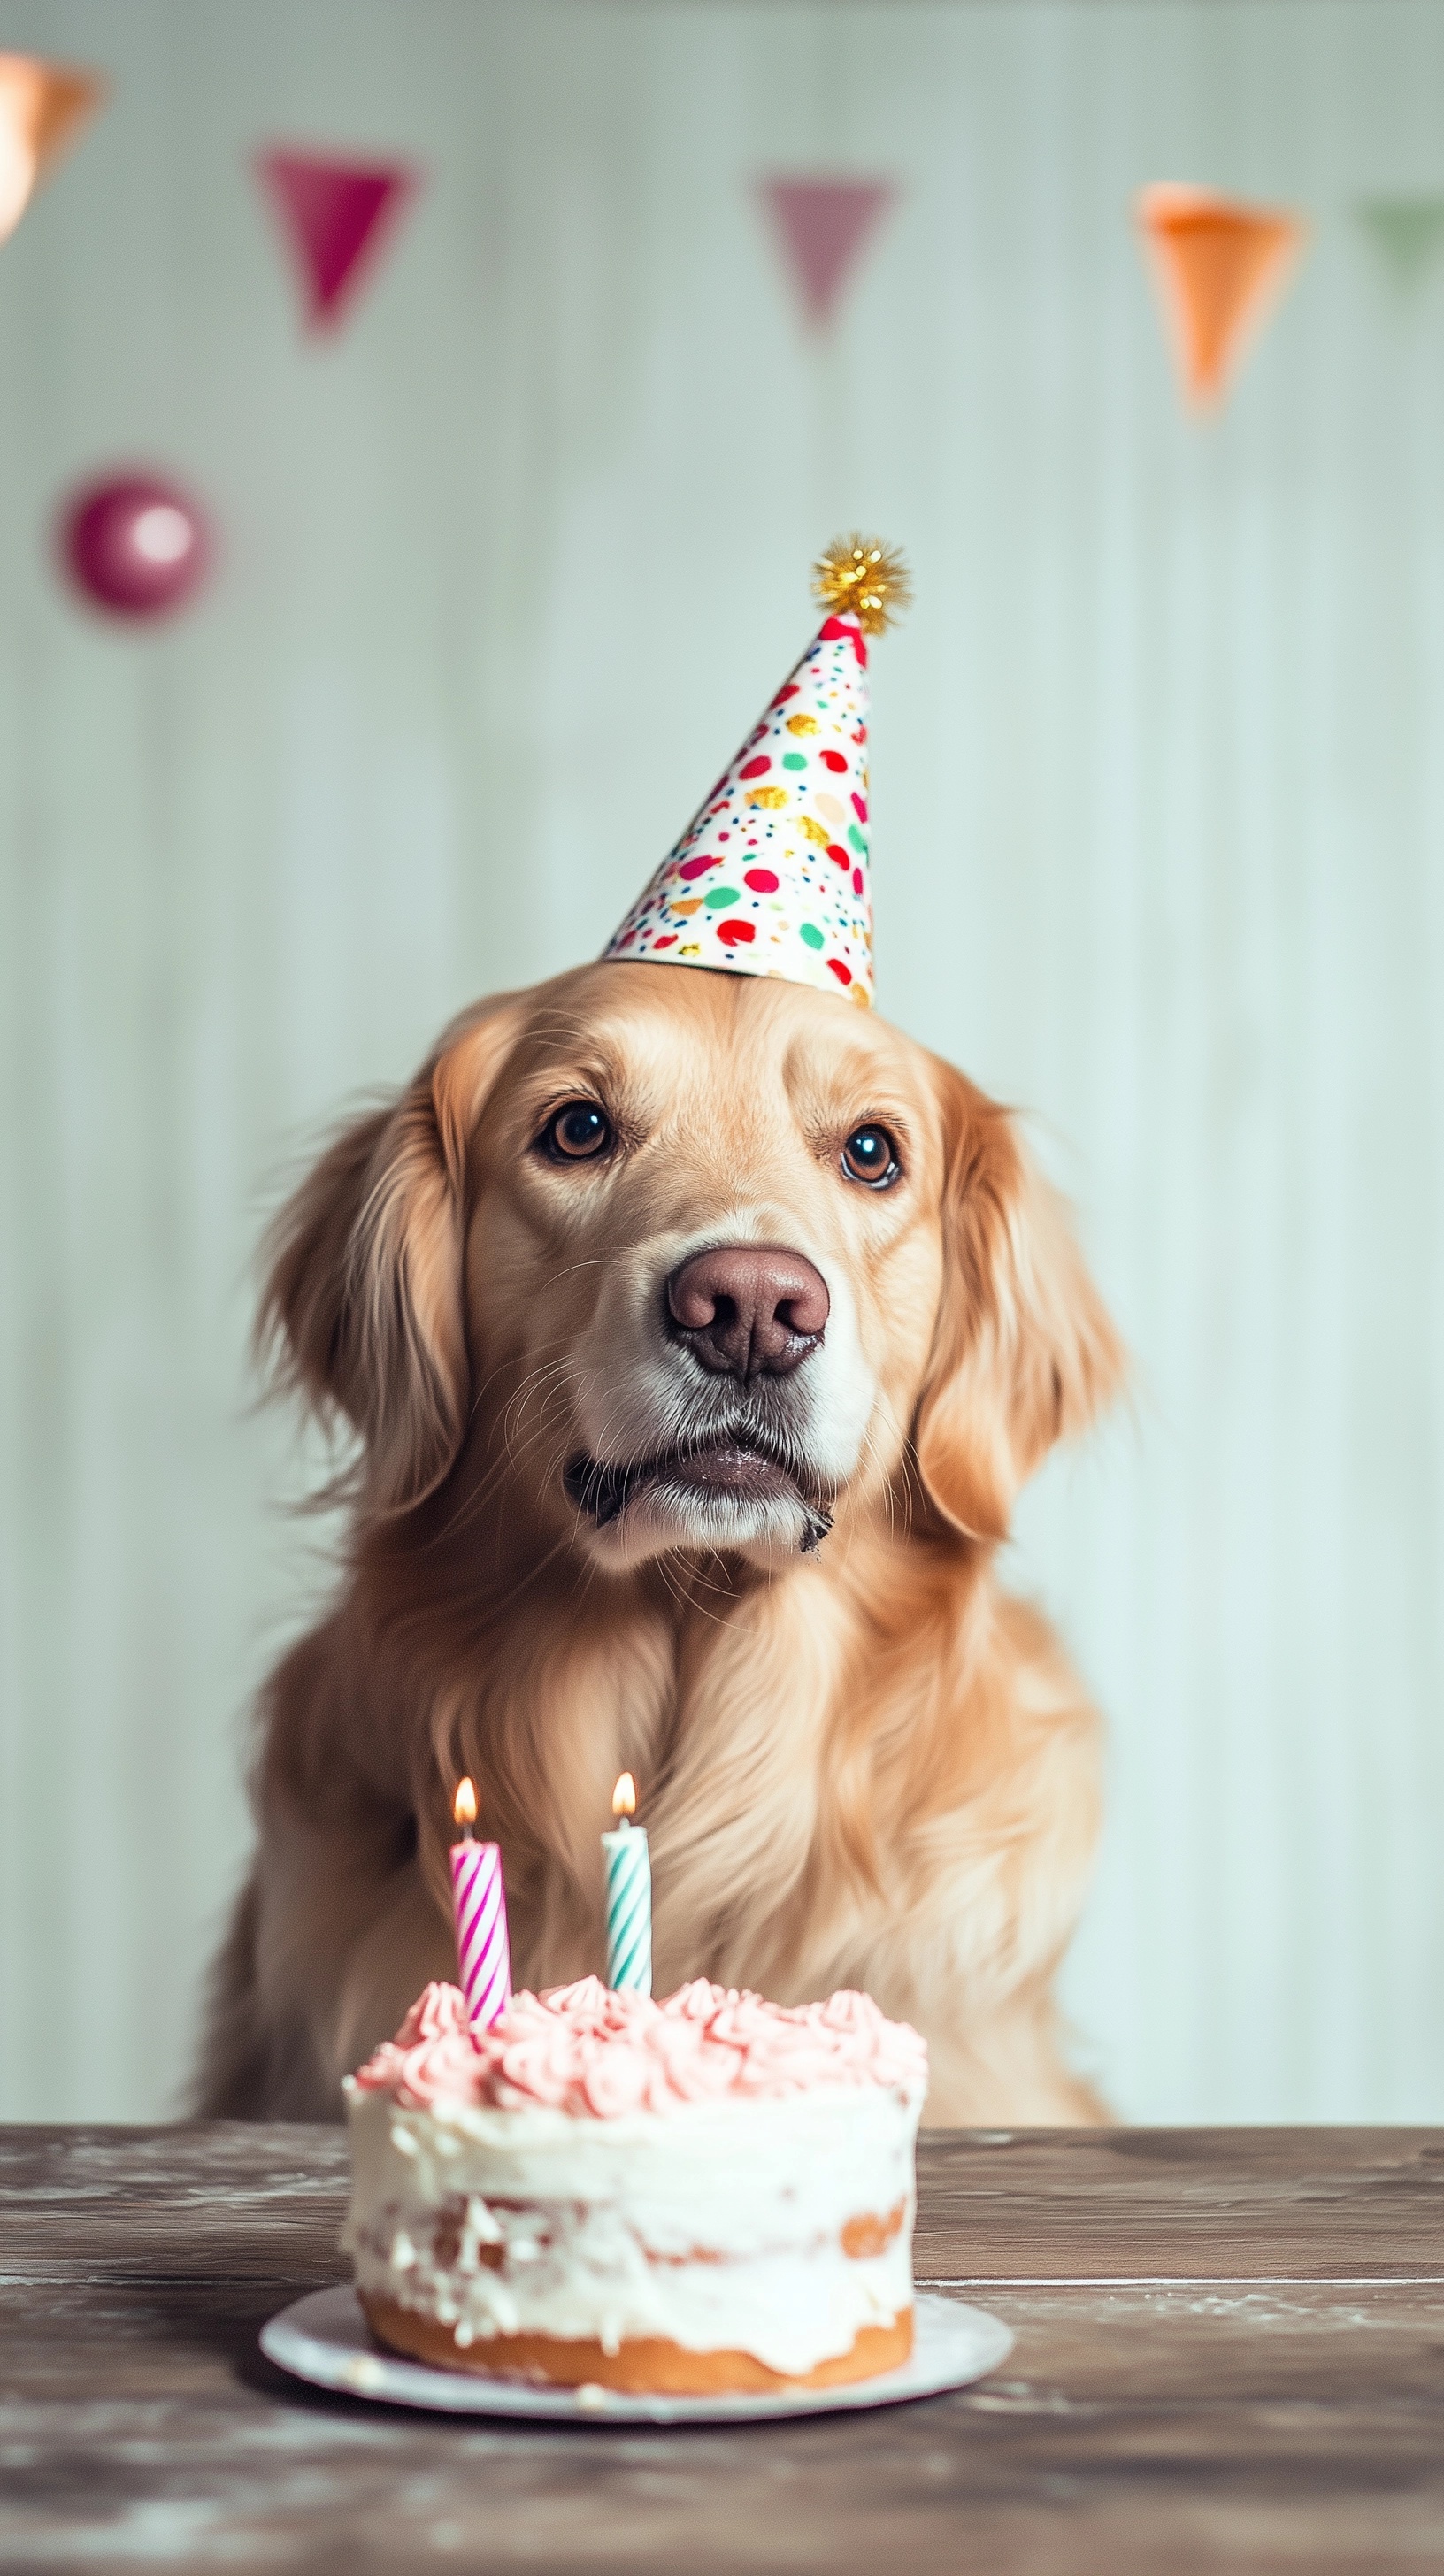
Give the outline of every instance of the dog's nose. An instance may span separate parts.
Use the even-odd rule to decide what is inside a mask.
[[[748,1243],[720,1246],[698,1254],[678,1267],[667,1282],[667,1305],[674,1324],[704,1367],[746,1379],[761,1374],[790,1374],[820,1339],[831,1308],[828,1290],[818,1270],[801,1254],[783,1247]]]

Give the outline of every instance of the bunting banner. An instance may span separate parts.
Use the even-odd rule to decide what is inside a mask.
[[[897,192],[891,181],[777,177],[761,180],[758,191],[767,209],[809,325],[824,330],[832,320],[840,295],[867,241]]]
[[[19,224],[34,191],[109,96],[109,82],[94,72],[14,53],[0,53],[0,241],[6,240]]]
[[[335,329],[368,267],[373,266],[384,239],[419,183],[419,171],[403,162],[365,163],[318,154],[271,149],[258,156],[256,168],[274,206],[297,269],[305,300],[305,327],[311,334]]]
[[[1361,200],[1354,209],[1358,221],[1398,287],[1407,294],[1423,284],[1444,251],[1444,195],[1419,195]]]
[[[1308,235],[1303,221],[1290,211],[1263,208],[1189,187],[1159,184],[1142,191],[1135,209],[1159,291],[1180,379],[1189,402],[1201,409],[1222,402],[1248,350],[1282,296]]]

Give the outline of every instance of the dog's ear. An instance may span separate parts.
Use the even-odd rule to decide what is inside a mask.
[[[1125,1367],[1124,1350],[1088,1273],[1060,1198],[1033,1168],[1010,1116],[947,1066],[939,1066],[947,1161],[943,1197],[943,1288],[929,1367],[915,1418],[914,1452],[925,1492],[944,1520],[975,1539],[1003,1540],[1016,1494],[1055,1442],[1085,1429],[1121,1387]]]
[[[463,1282],[468,1146],[488,1091],[515,1031],[515,1013],[503,1003],[457,1026],[395,1104],[361,1117],[340,1133],[274,1222],[266,1241],[267,1276],[256,1331],[261,1355],[280,1353],[275,1375],[301,1392],[320,1415],[344,1414],[363,1442],[358,1474],[368,1504],[383,1513],[407,1510],[436,1489],[456,1462],[471,1403]]]

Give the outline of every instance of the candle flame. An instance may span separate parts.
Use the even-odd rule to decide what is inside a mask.
[[[471,1826],[475,1824],[478,1812],[478,1801],[474,1784],[469,1776],[463,1778],[458,1785],[453,1804],[454,1821],[460,1826]]]
[[[620,1776],[615,1786],[612,1798],[612,1812],[615,1817],[631,1817],[636,1812],[637,1794],[633,1775],[625,1770]]]

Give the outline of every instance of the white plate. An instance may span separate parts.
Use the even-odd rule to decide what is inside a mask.
[[[595,2387],[571,2390],[514,2381],[489,2380],[396,2358],[375,2349],[353,2288],[342,2285],[303,2297],[269,2321],[260,2334],[261,2348],[274,2364],[311,2384],[355,2396],[460,2414],[597,2424],[734,2422],[827,2413],[896,2403],[961,2387],[998,2366],[1013,2346],[1011,2330],[986,2312],[925,2291],[915,2298],[915,2348],[907,2364],[871,2379],[830,2389],[695,2396],[630,2394]]]

